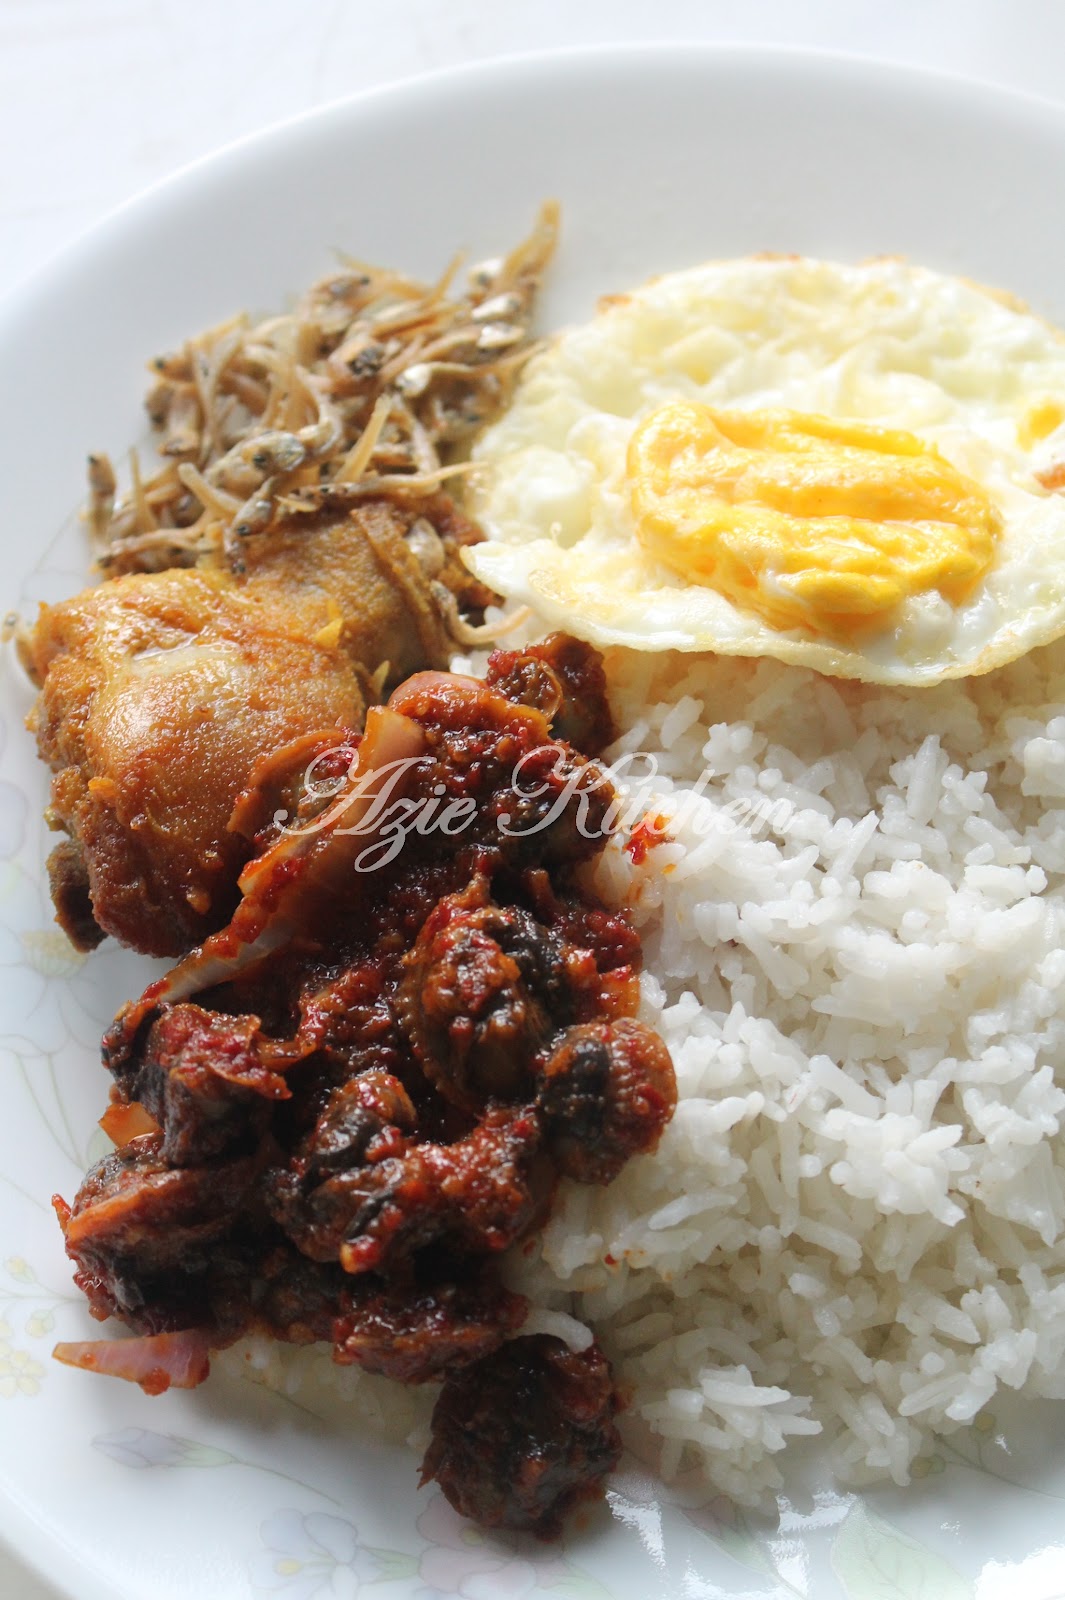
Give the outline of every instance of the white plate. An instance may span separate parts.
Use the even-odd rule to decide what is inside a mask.
[[[543,313],[547,326],[588,314],[599,294],[707,257],[771,248],[850,258],[891,251],[1011,289],[1065,322],[1065,111],[962,82],[808,54],[664,47],[514,60],[387,89],[283,126],[189,170],[110,218],[0,313],[0,361],[6,404],[0,443],[1,605],[27,608],[80,586],[87,557],[75,519],[87,448],[121,451],[142,434],[143,360],[237,307],[272,308],[323,270],[337,247],[430,276],[459,244],[489,254],[518,237],[544,195],[562,199],[565,234]],[[107,1087],[96,1057],[99,1032],[121,999],[139,990],[152,965],[107,948],[80,962],[52,926],[42,867],[50,842],[40,819],[46,784],[21,721],[31,697],[8,654],[0,674],[0,1488],[0,1527],[23,1556],[80,1600],[200,1600],[366,1594],[389,1600],[550,1595],[567,1600],[776,1595],[859,1600],[1049,1600],[1065,1587],[1065,1407],[1020,1411],[933,1453],[913,1488],[856,1496],[811,1487],[796,1468],[777,1524],[742,1517],[708,1493],[665,1493],[632,1470],[618,1477],[609,1505],[555,1549],[485,1538],[459,1522],[435,1493],[417,1493],[411,1456],[352,1436],[341,1415],[319,1420],[250,1384],[217,1378],[197,1392],[151,1400],[132,1387],[64,1370],[47,1359],[53,1340],[90,1331],[47,1201],[54,1189],[70,1195],[103,1139],[94,1129]]]

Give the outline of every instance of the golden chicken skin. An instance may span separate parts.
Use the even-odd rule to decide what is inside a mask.
[[[273,752],[306,734],[360,728],[367,702],[386,686],[422,667],[444,666],[455,645],[456,607],[481,598],[456,553],[476,533],[441,493],[421,502],[383,499],[277,525],[266,539],[249,540],[240,574],[220,564],[117,576],[58,605],[44,606],[23,652],[40,692],[31,720],[41,754],[53,770],[49,824],[68,835],[50,856],[49,871],[58,920],[78,949],[91,949],[106,933],[144,954],[181,954],[227,920],[237,901],[236,879],[255,845],[232,824],[235,802]]]
[[[78,948],[91,949],[106,933],[138,951],[162,956],[182,953],[225,924],[237,902],[240,868],[258,851],[260,822],[284,801],[286,761],[310,758],[361,729],[366,706],[413,672],[446,666],[456,644],[476,642],[492,594],[464,565],[460,552],[482,536],[440,485],[464,470],[471,440],[503,410],[532,346],[530,327],[539,284],[557,237],[558,206],[546,201],[529,235],[506,254],[473,264],[461,282],[457,257],[435,283],[424,284],[388,268],[345,261],[281,314],[233,316],[153,358],[146,404],[158,457],[145,474],[134,451],[125,491],[106,455],[90,455],[86,522],[103,582],[63,604],[43,607],[34,629],[18,634],[21,656],[41,691],[30,722],[53,775],[49,823],[67,836],[51,854],[49,871],[58,920]]]

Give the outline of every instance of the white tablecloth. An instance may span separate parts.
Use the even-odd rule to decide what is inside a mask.
[[[113,0],[0,0],[0,296],[113,206],[196,156],[283,117],[384,81],[471,60],[532,49],[623,40],[678,39],[796,44],[856,52],[965,74],[1058,98],[1065,96],[1065,5],[1059,0],[678,0],[398,0]],[[57,1600],[55,1593],[0,1550],[0,1600]]]

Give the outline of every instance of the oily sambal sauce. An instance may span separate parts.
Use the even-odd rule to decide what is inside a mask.
[[[568,1509],[597,1492],[620,1452],[612,1371],[597,1344],[577,1352],[551,1336],[521,1334],[528,1304],[498,1277],[500,1254],[547,1217],[559,1177],[608,1184],[631,1156],[654,1149],[676,1103],[674,1072],[663,1041],[636,1019],[640,946],[627,914],[606,909],[582,886],[580,869],[605,847],[616,793],[594,758],[612,738],[601,660],[590,647],[558,634],[538,646],[493,654],[484,681],[438,672],[417,674],[369,714],[362,735],[328,732],[276,755],[237,803],[260,851],[241,877],[242,900],[231,922],[121,1012],[103,1040],[114,1088],[104,1123],[119,1148],[91,1169],[71,1205],[56,1203],[77,1280],[97,1318],[118,1317],[138,1337],[59,1347],[60,1359],[159,1389],[202,1381],[210,1353],[253,1331],[296,1343],[331,1342],[334,1360],[409,1383],[442,1382],[423,1468],[461,1512],[483,1523],[555,1536]]]

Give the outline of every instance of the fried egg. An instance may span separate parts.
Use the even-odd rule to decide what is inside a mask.
[[[595,319],[560,335],[529,364],[507,413],[477,444],[471,500],[488,538],[465,554],[477,576],[512,601],[529,603],[546,622],[605,645],[774,657],[864,681],[916,685],[988,671],[1065,632],[1065,406],[1065,337],[1006,295],[891,258],[850,266],[805,258],[757,258],[712,263],[667,276],[604,303]]]

